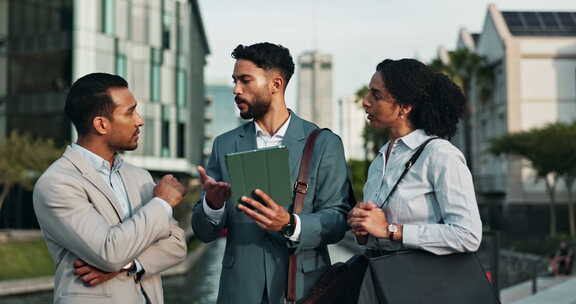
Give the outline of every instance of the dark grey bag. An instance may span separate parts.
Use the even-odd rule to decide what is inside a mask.
[[[472,304],[500,304],[496,290],[488,280],[482,266],[474,253],[462,253],[439,256],[428,252],[416,250],[411,250],[369,259],[369,269],[375,293],[379,303],[386,304],[415,304],[426,303],[459,304],[463,303]],[[362,299],[357,303],[363,303]]]

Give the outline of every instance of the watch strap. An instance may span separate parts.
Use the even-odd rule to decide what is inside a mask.
[[[289,223],[286,224],[282,229],[282,231],[283,235],[287,238],[291,237],[294,233],[295,232],[296,224],[295,216],[294,214],[290,214],[290,218]]]

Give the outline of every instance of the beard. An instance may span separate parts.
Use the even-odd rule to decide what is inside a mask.
[[[246,105],[248,109],[246,112],[240,112],[240,117],[247,120],[252,119],[258,120],[264,116],[268,111],[271,103],[269,99],[267,101],[266,99],[257,97],[252,104],[243,99],[236,97],[235,99],[237,103],[242,103]]]
[[[131,151],[138,149],[139,140],[135,139],[133,137],[129,139],[131,140],[127,140],[123,138],[111,138],[108,144],[108,145],[112,151],[118,152]]]
[[[112,150],[116,151],[117,152],[132,151],[137,149],[138,148],[138,144],[137,142],[135,143],[124,143],[114,144],[116,143],[109,144]]]

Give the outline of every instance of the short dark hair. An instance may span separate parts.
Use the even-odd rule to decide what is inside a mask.
[[[285,79],[287,85],[294,72],[295,66],[291,55],[288,49],[280,45],[274,44],[267,42],[257,43],[249,46],[239,45],[232,51],[232,57],[237,60],[242,59],[251,61],[257,66],[265,70],[277,69]]]
[[[424,130],[427,134],[449,139],[456,133],[458,121],[465,113],[466,100],[460,88],[444,74],[432,71],[429,67],[417,60],[413,59],[390,60],[386,59],[377,65],[376,71],[382,76],[386,88],[399,104],[412,106],[413,108],[408,117],[413,124],[415,128]]]
[[[128,88],[128,83],[122,77],[115,75],[104,73],[92,73],[84,76],[75,81],[71,87],[66,98],[65,111],[66,116],[72,121],[79,135],[85,135],[89,133],[92,127],[92,121],[97,116],[103,116],[112,119],[112,114],[115,107],[114,102],[107,91],[112,88]]]

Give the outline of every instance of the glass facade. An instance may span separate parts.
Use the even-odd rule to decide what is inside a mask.
[[[101,25],[101,29],[103,33],[112,35],[115,34],[115,14],[116,10],[115,5],[115,0],[101,0],[101,20],[102,24]]]
[[[51,138],[58,144],[64,144],[70,140],[69,124],[62,111],[67,86],[71,82],[72,74],[72,54],[71,45],[73,12],[71,0],[49,1],[25,0],[20,1],[8,1],[7,32],[3,38],[6,46],[4,55],[5,64],[0,67],[3,71],[1,75],[5,80],[1,89],[6,99],[6,113],[5,130],[9,132],[15,129],[35,136]]]
[[[161,69],[162,59],[161,61],[162,53],[157,49],[151,47],[150,78],[150,101],[155,102],[160,101],[161,93]]]
[[[179,106],[186,106],[187,104],[188,79],[186,71],[183,69],[179,68],[177,71],[177,92],[176,101]]]
[[[126,55],[121,53],[116,53],[115,73],[118,75],[124,78],[125,79],[127,79],[127,57]]]
[[[173,19],[171,11],[168,9],[167,4],[168,0],[162,0],[161,4],[162,18],[161,22],[162,30],[161,29],[162,37],[162,48],[165,49],[170,49],[171,41],[171,28]]]
[[[155,120],[151,118],[145,118],[144,121],[144,136],[143,140],[144,154],[152,156],[156,154],[154,150],[155,144]]]
[[[170,157],[170,120],[171,117],[170,112],[170,107],[166,105],[162,105],[161,129],[161,157]]]
[[[177,155],[175,155],[179,158],[183,158],[187,156],[185,154],[186,140],[186,127],[185,123],[181,122],[178,122],[177,133]]]

